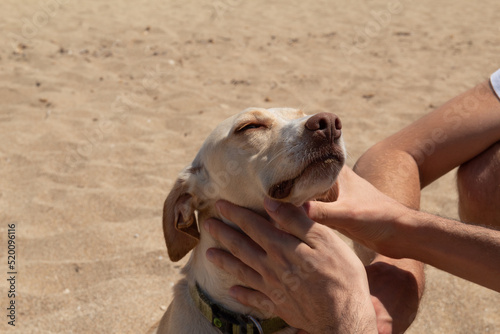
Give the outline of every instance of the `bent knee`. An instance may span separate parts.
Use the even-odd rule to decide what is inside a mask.
[[[465,222],[474,223],[485,225],[493,225],[500,226],[500,142],[497,142],[481,154],[460,166],[457,173],[457,183],[459,199],[459,211],[460,219]]]

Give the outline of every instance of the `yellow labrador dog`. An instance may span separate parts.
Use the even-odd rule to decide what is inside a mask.
[[[163,217],[163,228],[169,256],[172,261],[178,261],[194,248],[189,261],[182,271],[185,277],[174,286],[174,298],[155,332],[160,334],[237,333],[296,333],[296,329],[289,327],[280,318],[266,318],[264,311],[239,304],[228,295],[229,288],[240,283],[236,278],[218,269],[205,258],[207,248],[220,246],[197,224],[211,217],[216,217],[231,224],[217,213],[214,205],[217,200],[224,199],[266,215],[263,205],[266,196],[299,206],[309,200],[323,198],[329,194],[345,161],[345,151],[341,133],[341,123],[338,117],[330,113],[323,113],[307,116],[300,110],[285,108],[262,109],[258,108],[249,108],[219,124],[206,140],[194,161],[181,172],[165,202]]]

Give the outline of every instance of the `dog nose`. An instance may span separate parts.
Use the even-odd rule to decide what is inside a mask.
[[[328,140],[336,139],[340,138],[342,125],[339,117],[334,114],[330,113],[319,113],[310,117],[307,121],[305,125],[306,129],[313,131],[313,135],[319,136],[323,137]]]

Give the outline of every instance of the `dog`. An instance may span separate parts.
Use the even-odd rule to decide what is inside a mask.
[[[267,217],[263,204],[265,196],[299,206],[310,200],[327,198],[331,193],[339,173],[345,162],[345,149],[342,136],[342,127],[339,117],[330,113],[320,113],[308,116],[300,110],[288,108],[249,108],[220,123],[205,141],[193,162],[182,171],[165,201],[163,215],[163,229],[169,256],[172,261],[178,261],[194,248],[189,261],[182,271],[185,277],[174,286],[174,298],[156,329],[157,334],[230,333],[297,333],[296,329],[290,327],[279,318],[266,318],[264,311],[240,304],[228,295],[229,288],[240,283],[236,278],[217,268],[206,259],[205,254],[208,248],[220,246],[210,235],[198,227],[198,223],[214,216],[235,227],[215,210],[215,201],[222,199],[247,208]]]

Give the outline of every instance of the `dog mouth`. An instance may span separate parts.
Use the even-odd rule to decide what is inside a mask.
[[[273,185],[269,189],[268,194],[271,198],[278,199],[284,199],[288,197],[291,193],[296,182],[303,176],[311,171],[316,171],[324,175],[329,174],[333,174],[337,166],[342,166],[344,161],[343,156],[332,154],[327,154],[327,155],[317,158],[308,163],[307,165],[296,177],[282,181]]]

